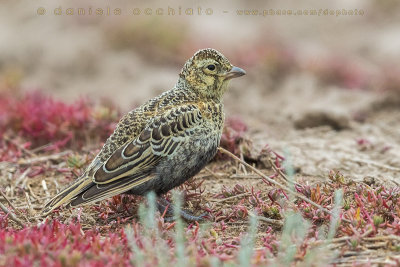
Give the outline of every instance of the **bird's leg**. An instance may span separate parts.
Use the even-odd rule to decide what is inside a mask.
[[[164,198],[158,196],[157,201],[157,206],[160,212],[160,213],[164,215],[164,220],[167,221],[173,221],[174,219],[174,208],[175,208],[169,201]],[[198,216],[196,216],[182,209],[180,211],[180,216],[184,219],[188,221],[200,221],[204,219],[207,214],[208,213],[204,213]]]

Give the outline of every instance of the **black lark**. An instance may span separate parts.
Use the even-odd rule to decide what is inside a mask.
[[[143,195],[152,190],[159,196],[180,185],[200,171],[215,155],[220,142],[224,121],[224,115],[222,98],[227,88],[230,79],[244,75],[245,71],[232,65],[225,56],[213,49],[204,49],[197,52],[184,65],[174,88],[149,101],[143,105],[131,111],[120,120],[113,134],[109,137],[101,150],[80,178],[52,198],[45,206],[41,213],[47,214],[61,205],[73,207],[98,201],[123,193],[129,193],[137,195]],[[187,214],[181,214],[188,219],[198,219]],[[164,200],[158,204],[164,207],[168,204]]]

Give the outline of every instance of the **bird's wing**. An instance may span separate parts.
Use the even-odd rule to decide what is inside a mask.
[[[176,151],[194,132],[203,119],[199,108],[194,105],[184,105],[172,109],[159,116],[153,118],[136,138],[120,147],[93,173],[92,180],[97,186],[106,188],[108,184],[117,184],[122,189],[117,191],[123,191],[125,185],[131,188],[149,180],[151,175],[142,176],[145,173],[151,173],[162,158],[170,155]]]
[[[93,202],[114,195],[125,192],[130,189],[154,178],[154,170],[161,159],[172,154],[186,141],[203,119],[199,108],[194,105],[184,105],[172,109],[159,116],[153,118],[136,138],[115,150],[111,156],[93,172],[92,179],[94,184],[82,191],[77,200],[72,202],[81,203]]]
[[[96,160],[82,177],[53,197],[45,206],[42,212],[46,214],[63,204],[75,206],[101,200],[127,191],[137,186],[154,178],[155,176],[154,172],[158,162],[163,158],[172,154],[194,133],[203,119],[200,109],[195,105],[189,104],[173,108],[165,112],[161,115],[154,117],[135,138],[115,150],[107,160],[102,163]]]

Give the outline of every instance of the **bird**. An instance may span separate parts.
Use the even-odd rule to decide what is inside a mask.
[[[106,141],[100,151],[79,178],[62,190],[46,203],[41,211],[42,215],[47,215],[57,208],[63,205],[68,208],[94,203],[124,193],[139,195],[144,195],[153,190],[158,197],[183,183],[195,175],[216,155],[222,134],[225,116],[224,111],[223,96],[231,79],[247,74],[244,70],[231,64],[223,54],[213,48],[206,48],[198,51],[184,64],[174,87],[131,111],[121,118],[114,131]],[[170,204],[164,200],[159,205],[164,208]],[[199,218],[183,213],[188,220]]]

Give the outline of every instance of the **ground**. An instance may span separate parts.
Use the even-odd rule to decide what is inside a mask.
[[[400,190],[398,182],[400,167],[400,78],[398,64],[398,23],[396,2],[381,4],[375,1],[316,7],[321,8],[363,8],[368,15],[362,17],[296,18],[277,17],[259,18],[228,16],[222,21],[220,17],[200,18],[120,17],[116,18],[72,17],[33,16],[30,12],[38,6],[29,2],[30,8],[7,2],[0,16],[1,23],[0,82],[0,189],[4,196],[0,198],[0,265],[113,265],[148,265],[169,262],[173,265],[217,266],[219,260],[228,266],[238,264],[245,266],[248,259],[255,267],[267,264],[309,266],[331,265],[344,266],[379,266],[400,264]],[[184,207],[197,213],[209,212],[208,219],[202,223],[165,222],[159,213],[151,214],[151,200],[124,195],[82,209],[58,210],[46,218],[39,215],[40,208],[52,195],[78,177],[94,157],[122,114],[172,86],[183,63],[198,49],[207,46],[219,49],[236,65],[245,69],[248,75],[232,81],[224,99],[227,121],[221,146],[237,155],[242,162],[222,153],[189,182],[175,191],[183,193]],[[342,202],[335,206],[335,192],[342,192]],[[285,8],[271,0],[267,8]],[[24,31],[24,41],[15,35],[14,31]],[[214,10],[228,8],[221,4],[213,6]],[[285,177],[297,183],[294,189]],[[47,42],[38,41],[37,36],[46,37]],[[251,8],[265,8],[262,2]],[[236,4],[229,9],[247,8]],[[204,33],[210,34],[207,42],[202,37]],[[148,208],[140,210],[141,202]],[[281,184],[276,186],[268,178]],[[166,197],[173,199],[172,191]]]

